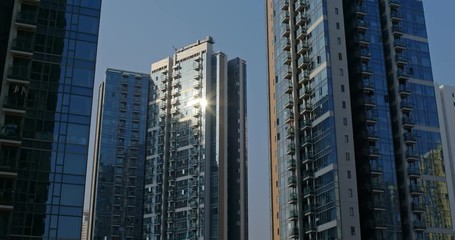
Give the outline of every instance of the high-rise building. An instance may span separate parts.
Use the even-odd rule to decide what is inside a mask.
[[[225,53],[212,51],[213,38],[209,37],[177,50],[173,57],[169,57],[152,64],[151,71],[152,83],[149,92],[145,173],[144,210],[143,239],[247,239],[247,192],[246,109],[246,65],[244,61],[237,58],[229,61]]]
[[[269,115],[272,233],[274,239],[453,239],[447,182],[442,152],[441,137],[438,122],[435,97],[422,2],[418,0],[364,0],[350,1],[306,0],[266,0],[267,28]]]
[[[443,154],[446,166],[447,175],[449,179],[448,183],[449,189],[449,198],[451,207],[452,219],[453,224],[455,221],[455,208],[452,206],[455,206],[455,137],[455,128],[451,125],[455,120],[455,87],[453,86],[435,84],[436,90],[438,112],[439,122],[440,128],[442,129],[441,134],[442,138]],[[452,224],[452,226],[455,231],[455,225]]]
[[[0,106],[0,239],[58,239],[77,240],[81,239],[81,230],[91,113],[101,0],[63,1],[37,0],[1,0],[0,5],[0,75],[1,79]]]
[[[95,141],[93,176],[91,203],[90,232],[89,239],[99,240],[110,239],[141,239],[142,219],[143,215],[142,208],[144,185],[145,146],[148,94],[150,78],[148,74],[112,69],[107,69],[104,83],[100,84],[97,123]]]

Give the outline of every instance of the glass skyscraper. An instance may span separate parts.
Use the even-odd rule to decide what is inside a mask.
[[[0,4],[0,72],[1,76],[0,113],[0,239],[80,239],[83,210],[84,192],[95,67],[101,0],[91,0],[67,1],[61,0],[2,0]]]
[[[315,0],[266,0],[267,26],[270,157],[272,220],[272,239],[453,239],[451,216],[439,126],[422,2],[417,0],[367,0],[345,1]]]
[[[89,239],[141,239],[142,219],[143,214],[142,208],[144,185],[145,144],[148,97],[148,92],[150,81],[150,75],[148,74],[112,69],[107,69],[104,82],[99,86],[98,117],[95,144],[95,150],[93,174],[94,177],[91,214],[91,223]]]
[[[213,39],[209,37],[177,50],[174,56],[152,64],[151,71],[152,84],[150,84],[147,128],[145,175],[143,239],[153,240],[163,239],[247,239],[247,192],[246,111],[246,63],[238,58],[229,61],[223,52],[212,52]]]

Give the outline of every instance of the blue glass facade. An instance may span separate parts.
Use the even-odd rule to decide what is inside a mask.
[[[16,1],[13,9],[11,25],[7,25],[10,32],[7,50],[4,61],[1,90],[2,110],[0,117],[1,132],[0,139],[2,173],[0,177],[0,224],[0,239],[29,239],[33,238],[54,239],[80,239],[83,208],[85,179],[89,138],[92,98],[101,1],[58,1],[42,0],[40,1]]]
[[[150,78],[148,74],[138,73],[112,69],[107,69],[105,79],[100,88],[101,103],[98,110],[99,124],[97,133],[95,166],[96,172],[95,178],[96,186],[92,212],[92,227],[91,239],[133,239],[140,239],[142,226],[142,212],[146,126],[146,114],[148,102],[148,89]]]
[[[452,226],[447,191],[447,186],[437,114],[422,2],[414,0],[368,0],[346,1],[306,0],[293,1],[283,0],[268,0],[267,5],[268,26],[270,142],[271,146],[272,210],[273,239],[332,239],[336,238],[363,239],[449,239],[453,236],[450,230]]]

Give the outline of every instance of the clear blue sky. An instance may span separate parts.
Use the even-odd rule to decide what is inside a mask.
[[[225,52],[229,57],[239,57],[247,60],[248,74],[248,110],[249,170],[249,225],[250,239],[255,240],[269,239],[270,225],[269,220],[268,165],[266,73],[265,20],[264,0],[173,0],[103,0],[96,79],[96,87],[102,80],[107,67],[149,73],[151,63],[173,53],[173,47],[181,47],[209,35],[215,38],[215,49]],[[455,69],[455,49],[452,41],[455,37],[455,29],[451,25],[455,20],[453,12],[455,1],[451,0],[424,0],[435,81],[455,85],[455,79],[450,70]]]

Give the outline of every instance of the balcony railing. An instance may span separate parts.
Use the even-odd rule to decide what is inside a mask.
[[[37,19],[37,14],[34,12],[33,12],[22,11],[17,13],[16,22],[19,23],[30,25],[36,25]]]
[[[11,189],[0,189],[0,205],[5,205],[9,206],[13,204],[13,197],[14,191]]]
[[[8,95],[10,96],[6,96],[3,103],[3,107],[6,108],[20,110],[24,110],[25,108],[25,96],[21,95]]]
[[[17,38],[13,40],[12,49],[15,50],[25,52],[32,52],[33,50],[33,45],[31,39],[23,38]]]
[[[28,66],[24,66],[14,65],[10,67],[9,67],[7,76],[10,78],[22,80],[28,80],[30,75],[30,71]]]

